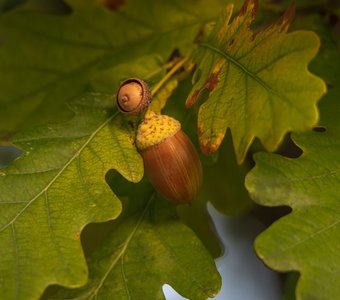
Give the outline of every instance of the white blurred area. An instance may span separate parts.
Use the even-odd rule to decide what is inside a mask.
[[[257,257],[254,251],[253,244],[255,237],[264,230],[264,226],[256,219],[252,216],[238,217],[233,217],[225,216],[216,211],[213,206],[209,204],[208,210],[214,221],[218,234],[224,245],[225,251],[224,255],[216,260],[217,267],[222,277],[222,287],[220,292],[213,300],[280,300],[282,293],[280,280],[278,274],[268,269],[264,265]],[[163,285],[163,291],[167,300],[179,300],[186,299],[181,296],[173,289],[168,285]]]

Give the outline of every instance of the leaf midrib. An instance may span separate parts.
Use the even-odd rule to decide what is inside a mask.
[[[121,250],[117,255],[103,276],[98,285],[92,292],[92,294],[89,299],[90,300],[97,296],[98,292],[101,288],[109,275],[118,262],[125,254],[130,243],[136,232],[143,220],[148,209],[154,198],[154,192],[150,197],[143,211],[136,224],[133,228],[131,232],[124,242],[124,245]]]
[[[1,228],[0,227],[0,232],[4,231],[7,227],[15,223],[15,222],[26,209],[37,199],[50,188],[53,184],[62,174],[73,161],[80,155],[87,145],[88,145],[101,129],[102,129],[117,116],[117,113],[115,113],[101,124],[89,137],[84,143],[69,160],[65,163],[64,167],[60,169],[60,170],[43,189],[24,206],[13,218],[9,223]]]
[[[207,43],[200,43],[200,46],[207,48],[217,53],[236,66],[245,72],[246,74],[257,82],[264,88],[269,92],[281,98],[284,98],[280,93],[272,88],[264,81],[251,71],[245,66],[237,60],[228,54],[213,46]]]
[[[285,102],[292,106],[295,109],[302,115],[304,115],[305,111],[297,106],[292,104],[290,99],[278,91],[274,89],[266,82],[256,75],[258,74],[249,70],[246,66],[239,62],[239,61],[228,54],[213,46],[207,43],[200,43],[199,45],[206,48],[216,52],[216,53],[220,55],[237,67],[243,71],[250,77],[260,84],[268,93],[277,96],[280,100]],[[270,105],[272,110],[272,101],[269,101],[269,105]],[[296,50],[296,49],[292,52],[300,51],[301,49]]]

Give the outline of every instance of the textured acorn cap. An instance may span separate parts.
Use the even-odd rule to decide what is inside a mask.
[[[147,109],[151,102],[152,96],[148,85],[142,80],[138,78],[133,77],[128,79],[121,83],[116,95],[116,101],[118,109],[123,113],[129,115],[137,115],[143,113]]]
[[[181,126],[180,122],[175,119],[165,115],[153,114],[143,120],[140,124],[137,131],[136,141],[136,145],[139,150],[144,150],[148,148],[156,145],[162,142],[169,137],[174,136],[177,132],[181,130]]]

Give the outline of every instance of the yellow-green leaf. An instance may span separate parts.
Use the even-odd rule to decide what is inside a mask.
[[[113,111],[114,96],[92,94],[82,98],[71,105],[76,117],[67,123],[38,127],[17,135],[13,140],[14,144],[23,150],[21,157],[8,167],[0,170],[0,277],[0,291],[1,299],[37,299],[48,284],[56,283],[72,287],[79,287],[87,282],[88,272],[80,241],[80,234],[84,226],[91,222],[101,222],[116,218],[121,212],[121,203],[104,180],[108,169],[115,169],[127,179],[134,182],[139,181],[144,173],[142,161],[133,144],[134,136],[132,131],[128,129],[120,115]]]
[[[266,148],[270,151],[274,151],[278,146],[288,131],[302,131],[312,128],[318,120],[317,102],[326,90],[324,82],[308,71],[308,64],[316,54],[320,45],[318,35],[308,31],[299,31],[287,33],[294,11],[291,6],[277,22],[266,28],[255,33],[249,28],[255,17],[257,6],[257,0],[247,0],[235,18],[230,22],[233,9],[232,5],[227,6],[222,13],[214,26],[207,27],[206,32],[199,42],[198,49],[193,57],[197,69],[194,78],[198,78],[187,100],[187,106],[193,105],[204,91],[209,91],[209,99],[200,106],[198,122],[198,132],[202,151],[208,154],[215,151],[219,148],[228,127],[232,135],[238,162],[242,162],[253,140],[258,137]]]

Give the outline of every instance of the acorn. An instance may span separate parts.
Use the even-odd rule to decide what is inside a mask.
[[[177,204],[190,202],[197,194],[202,183],[202,166],[198,155],[194,146],[186,134],[182,131],[180,122],[175,119],[168,116],[152,113],[147,116],[140,124],[137,130],[136,142],[136,146],[143,158],[145,173],[157,192],[172,202]]]
[[[128,79],[121,83],[116,95],[116,101],[118,109],[123,113],[130,115],[138,115],[142,113],[146,110],[150,103],[152,98],[150,90],[147,84],[142,80],[138,78],[132,78]]]

